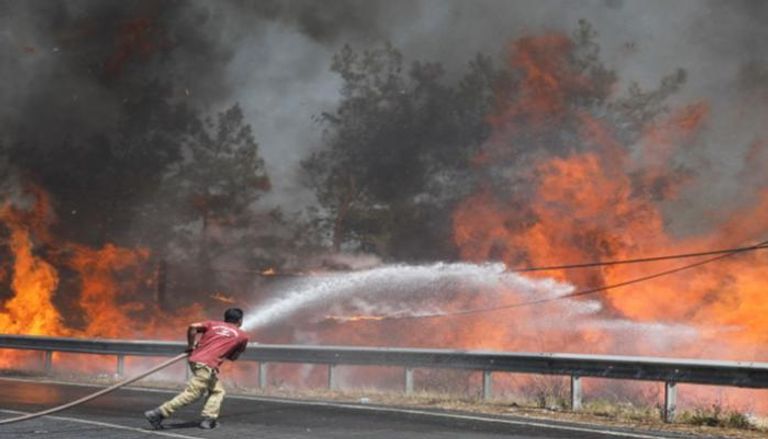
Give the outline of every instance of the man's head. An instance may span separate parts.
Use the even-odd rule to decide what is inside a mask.
[[[234,324],[238,326],[241,326],[243,318],[243,311],[238,308],[230,308],[225,311],[224,316],[224,320],[225,322]]]

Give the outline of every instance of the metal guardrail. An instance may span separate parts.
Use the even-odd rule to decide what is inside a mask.
[[[492,372],[511,372],[569,376],[571,381],[571,409],[580,410],[582,403],[581,378],[588,377],[665,382],[664,418],[669,421],[675,417],[677,384],[683,383],[755,388],[768,388],[768,363],[699,360],[646,357],[564,354],[550,353],[514,353],[433,349],[422,349],[250,344],[240,359],[259,362],[259,383],[261,388],[267,387],[267,364],[272,363],[328,364],[328,386],[333,389],[337,387],[335,368],[339,365],[401,366],[405,369],[405,393],[413,392],[413,369],[418,368],[446,368],[483,371],[483,396],[488,400],[492,395]],[[174,356],[184,349],[186,343],[174,342],[111,340],[88,340],[71,338],[0,335],[0,348],[43,351],[45,372],[52,371],[52,352],[64,352],[109,355],[117,355],[117,374],[124,375],[124,356]]]

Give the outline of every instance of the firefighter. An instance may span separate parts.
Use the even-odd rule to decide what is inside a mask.
[[[234,362],[247,347],[248,335],[240,329],[243,319],[243,311],[237,307],[225,310],[224,321],[208,321],[190,324],[187,333],[188,346],[186,351],[190,353],[188,360],[192,375],[183,391],[175,397],[152,410],[146,411],[144,415],[154,429],[163,429],[162,421],[171,416],[175,411],[196,401],[207,392],[202,413],[203,418],[199,426],[204,429],[212,429],[217,427],[220,408],[225,392],[218,378],[219,367],[226,358]]]

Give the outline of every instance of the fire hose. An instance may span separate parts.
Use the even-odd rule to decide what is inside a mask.
[[[117,390],[127,385],[144,378],[177,362],[187,357],[189,353],[183,353],[156,366],[139,375],[117,383],[104,389],[71,402],[36,413],[32,413],[8,419],[0,420],[0,425],[8,424],[25,421],[59,412],[79,405],[97,398]]]

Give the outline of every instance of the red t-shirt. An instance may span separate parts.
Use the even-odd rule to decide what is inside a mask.
[[[216,369],[223,363],[224,359],[234,352],[245,348],[248,342],[248,335],[243,331],[233,324],[220,321],[207,321],[203,323],[204,330],[196,348],[189,357],[189,362],[201,363]]]

